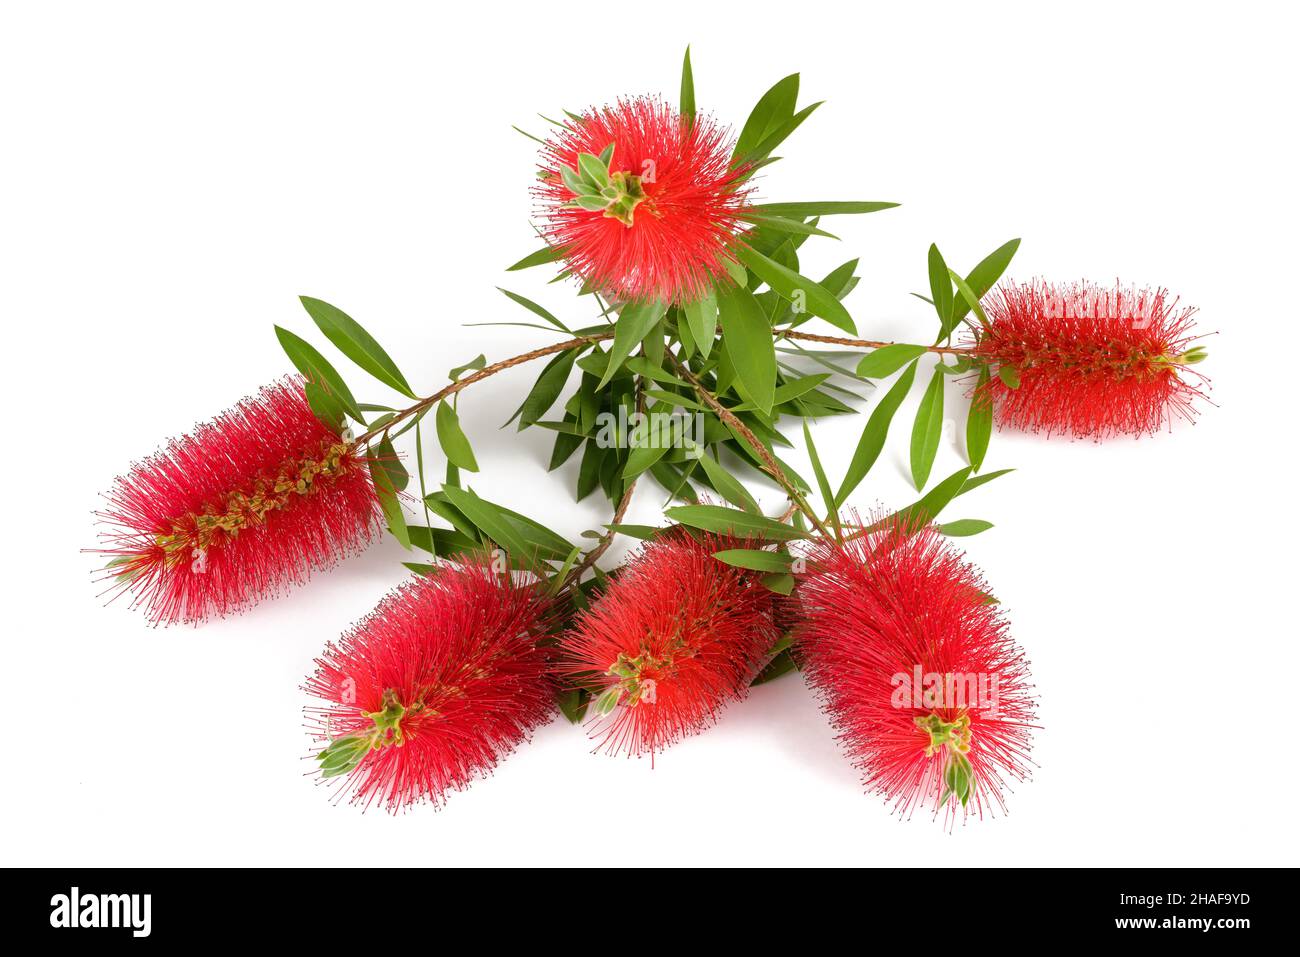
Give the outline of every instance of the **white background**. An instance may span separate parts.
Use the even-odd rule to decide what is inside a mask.
[[[1295,14],[1281,5],[918,5],[887,12],[845,3],[696,3],[626,10],[502,4],[29,4],[0,15],[0,279],[9,457],[5,481],[3,861],[16,864],[1206,864],[1296,864],[1295,588],[1292,330],[1296,311]],[[308,777],[300,684],[316,653],[403,577],[401,549],[389,541],[284,599],[203,628],[154,629],[122,603],[105,608],[92,579],[98,496],[129,463],[288,370],[271,330],[276,322],[322,343],[295,298],[305,292],[344,307],[381,339],[423,393],[479,351],[498,359],[552,340],[535,329],[462,327],[462,322],[530,319],[492,289],[507,284],[576,323],[590,319],[569,287],[501,269],[536,246],[528,222],[534,144],[509,128],[544,129],[538,117],[650,91],[676,99],[681,52],[692,43],[699,105],[739,128],[757,96],[785,73],[803,71],[802,102],[829,101],[786,144],[760,184],[765,200],[894,199],[901,209],[833,222],[844,242],[811,241],[804,260],[813,275],[860,254],[865,278],[848,303],[864,333],[914,341],[933,332],[929,308],[906,294],[926,287],[925,248],[934,240],[961,270],[1009,238],[1024,237],[1012,275],[1164,284],[1201,309],[1217,406],[1157,437],[1097,444],[995,434],[987,467],[1019,470],[963,499],[949,517],[985,517],[997,528],[963,543],[1004,603],[1042,695],[1035,778],[1011,796],[1011,815],[947,832],[926,817],[901,823],[861,788],[800,676],[788,676],[729,709],[719,726],[649,762],[593,755],[583,732],[559,720],[445,808],[395,816],[332,805]],[[574,468],[546,474],[550,433],[497,431],[538,370],[524,367],[465,392],[460,409],[483,468],[473,487],[573,535],[608,519],[597,499],[572,503]],[[864,507],[910,502],[903,427],[855,500]],[[822,422],[815,434],[834,474],[842,472],[864,419]],[[960,428],[943,441],[936,478],[961,466]],[[629,520],[657,522],[663,496],[648,485]],[[349,372],[364,401],[385,394]]]

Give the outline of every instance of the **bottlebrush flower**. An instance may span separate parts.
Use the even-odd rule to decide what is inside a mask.
[[[883,795],[903,816],[926,806],[953,814],[1005,808],[1002,792],[1008,779],[1026,777],[1034,706],[1025,658],[1008,635],[1006,621],[987,597],[983,580],[932,526],[911,534],[897,521],[865,537],[815,545],[807,557],[808,569],[797,588],[801,619],[795,633],[809,682],[817,690],[849,756],[862,769],[867,790]]]
[[[314,710],[320,738],[333,739],[317,756],[324,779],[347,774],[344,790],[352,793],[352,802],[368,806],[377,801],[392,813],[422,800],[440,804],[450,791],[461,789],[486,772],[553,715],[555,696],[547,650],[538,646],[550,626],[549,605],[537,587],[516,583],[494,572],[489,563],[476,561],[461,565],[446,565],[397,589],[320,658],[304,689],[329,704]]]
[[[1205,395],[1193,378],[1206,380],[1186,367],[1205,358],[1204,348],[1190,347],[1192,308],[1179,308],[1166,291],[1107,289],[1088,283],[1060,287],[1037,281],[1023,285],[1003,284],[989,298],[986,308],[989,325],[978,333],[973,347],[977,357],[1008,371],[993,377],[980,389],[993,401],[996,420],[1001,426],[1095,438],[1153,433],[1175,417],[1194,418],[1194,400]]]
[[[696,115],[693,123],[685,123],[675,110],[655,98],[635,98],[597,109],[567,123],[542,151],[540,184],[535,191],[547,241],[563,250],[567,266],[585,281],[615,299],[677,303],[698,300],[725,271],[724,260],[733,258],[740,218],[749,203],[744,183],[748,168],[730,163],[732,147],[728,134],[706,115]]]
[[[589,610],[580,612],[561,642],[561,669],[574,681],[594,690],[595,734],[609,753],[654,754],[671,744],[712,724],[727,702],[745,697],[750,683],[779,635],[773,622],[773,596],[755,573],[721,563],[712,553],[744,544],[707,536],[700,542],[684,532],[673,532],[646,544]]]
[[[303,379],[292,377],[271,385],[137,465],[115,483],[99,516],[108,527],[102,552],[113,557],[109,567],[118,588],[127,591],[155,623],[193,622],[234,612],[307,579],[313,569],[325,567],[367,545],[379,529],[379,510],[367,463],[360,453],[319,421],[306,401]]]

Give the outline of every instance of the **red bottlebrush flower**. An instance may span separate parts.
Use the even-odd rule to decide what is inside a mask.
[[[195,622],[236,611],[306,580],[313,569],[326,567],[367,545],[379,529],[379,508],[365,458],[317,419],[306,400],[303,379],[289,378],[269,386],[140,463],[116,481],[99,516],[109,528],[104,534],[116,587],[129,592],[155,623]]]
[[[978,332],[973,346],[976,357],[1012,371],[994,377],[980,390],[994,403],[995,417],[1001,426],[1094,438],[1152,433],[1176,417],[1194,418],[1194,400],[1205,395],[1200,387],[1206,380],[1186,367],[1205,358],[1204,348],[1190,348],[1191,307],[1181,309],[1165,290],[1104,289],[1089,283],[1061,287],[1035,281],[1025,285],[1003,284],[990,296],[985,310],[990,324]]]
[[[867,789],[882,795],[904,816],[925,806],[954,815],[1002,808],[1006,778],[1026,778],[1034,704],[1024,655],[1008,636],[1005,620],[988,598],[983,580],[932,526],[911,534],[896,524],[835,547],[834,542],[816,545],[807,557],[808,569],[796,591],[801,609],[795,647],[802,653],[807,679],[818,692],[848,754],[863,772]]]
[[[579,613],[562,640],[562,670],[576,682],[594,690],[595,734],[609,753],[654,754],[669,745],[712,724],[726,703],[743,698],[779,634],[773,622],[773,595],[755,573],[723,564],[712,553],[744,544],[707,536],[702,542],[681,531],[648,542],[590,609]]]
[[[732,166],[730,137],[707,116],[699,115],[689,124],[661,100],[638,97],[598,109],[570,121],[546,144],[541,157],[541,183],[535,190],[547,240],[564,251],[565,262],[576,275],[615,299],[680,303],[700,299],[725,272],[724,260],[734,259],[740,217],[748,205],[745,166]]]
[[[417,802],[441,803],[449,791],[460,790],[487,771],[553,715],[555,698],[547,650],[538,646],[550,627],[549,604],[537,587],[515,583],[495,573],[488,562],[441,567],[398,588],[316,662],[318,670],[306,681],[305,690],[329,704],[313,710],[321,739],[333,739],[317,756],[324,779],[348,774],[342,793],[352,793],[352,802],[368,806],[377,801],[393,813]]]

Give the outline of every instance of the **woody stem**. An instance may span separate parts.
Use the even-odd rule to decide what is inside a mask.
[[[816,513],[808,504],[798,489],[781,468],[770,451],[732,411],[723,406],[717,397],[705,387],[683,363],[668,351],[666,355],[672,363],[679,377],[691,385],[701,399],[719,418],[726,425],[749,445],[762,464],[764,470],[785,490],[791,501],[823,536],[830,538],[831,534]]]

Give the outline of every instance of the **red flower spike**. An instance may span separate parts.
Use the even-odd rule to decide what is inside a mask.
[[[488,562],[462,565],[445,565],[396,589],[336,644],[329,645],[303,690],[329,704],[311,710],[318,738],[331,741],[317,756],[323,779],[346,775],[340,795],[350,793],[352,802],[368,807],[376,802],[392,813],[419,802],[443,803],[449,792],[460,790],[487,772],[554,714],[555,696],[547,650],[538,645],[551,626],[549,603],[536,586],[517,584],[494,572]]]
[[[295,377],[274,384],[175,441],[116,481],[99,516],[109,527],[104,536],[116,589],[130,593],[154,623],[194,622],[235,612],[308,579],[312,570],[326,567],[367,546],[380,529],[378,504],[365,458],[317,419],[306,400],[303,380]]]
[[[688,124],[666,103],[647,97],[620,101],[569,121],[542,151],[540,185],[535,188],[544,235],[551,244],[564,249],[566,265],[579,277],[612,299],[682,303],[700,299],[726,271],[724,261],[733,260],[742,214],[749,204],[745,183],[748,167],[732,165],[730,136],[705,114]]]
[[[593,690],[594,734],[608,753],[655,754],[678,740],[711,726],[729,701],[742,699],[779,635],[773,622],[774,596],[760,581],[760,574],[723,564],[712,553],[745,544],[705,535],[702,541],[677,531],[647,543],[590,609],[580,613],[561,641],[561,670],[572,680]]]
[[[1035,715],[1026,659],[1007,634],[1007,622],[988,598],[982,578],[932,526],[911,534],[897,525],[839,545],[816,543],[807,557],[808,570],[796,589],[801,611],[795,646],[803,654],[805,675],[817,691],[847,753],[864,774],[864,784],[908,817],[918,806],[957,817],[1005,808],[1002,794],[1007,778],[1022,780],[1027,776],[1031,728]]]
[[[993,402],[999,426],[1100,439],[1123,433],[1138,436],[1154,432],[1177,417],[1194,418],[1194,400],[1204,397],[1205,378],[1186,368],[1206,357],[1204,348],[1190,347],[1192,308],[1180,308],[1165,290],[1104,289],[1088,282],[1064,287],[1037,282],[1022,285],[1004,284],[991,294],[985,307],[989,325],[975,334],[974,356],[1009,371],[992,377],[982,388]]]

